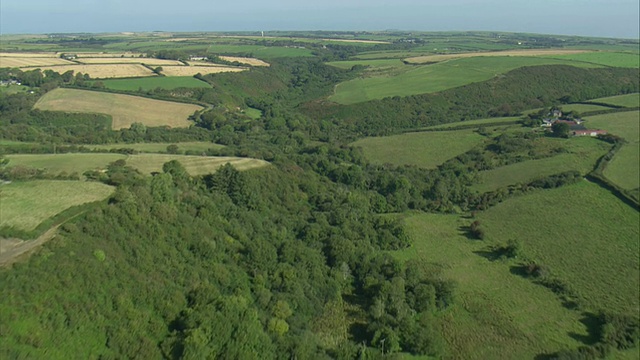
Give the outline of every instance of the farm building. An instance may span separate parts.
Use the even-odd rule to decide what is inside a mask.
[[[607,131],[598,129],[586,129],[584,130],[576,130],[572,131],[573,136],[589,136],[594,137],[598,135],[603,135],[607,134]]]
[[[196,56],[190,55],[189,58],[189,60],[194,61],[204,61],[208,60],[208,57],[204,56]]]

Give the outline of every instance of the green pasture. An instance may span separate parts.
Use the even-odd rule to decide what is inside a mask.
[[[21,166],[45,170],[45,172],[53,174],[58,174],[62,172],[69,174],[76,173],[81,174],[89,170],[98,170],[105,169],[108,164],[120,159],[126,159],[126,155],[118,154],[96,154],[74,153],[66,154],[13,154],[4,156],[9,160],[8,166]]]
[[[503,125],[509,125],[512,123],[521,119],[521,117],[500,117],[496,118],[491,118],[471,120],[453,122],[451,123],[441,124],[424,128],[426,130],[444,129],[461,126],[476,126],[480,127],[488,125],[492,125],[496,124]]]
[[[211,87],[208,83],[191,77],[186,76],[184,77],[151,77],[128,79],[100,80],[106,88],[121,91],[135,91],[141,89],[145,91],[161,88],[169,90],[179,88],[207,88]]]
[[[248,108],[244,110],[244,114],[248,116],[253,119],[259,119],[261,118],[263,114],[261,110],[248,107],[250,108]]]
[[[73,206],[104,199],[113,193],[114,188],[101,183],[93,182],[69,181],[37,180],[36,181],[16,182],[0,185],[0,227],[7,226],[26,231],[30,231],[34,229],[41,223],[47,219]]]
[[[571,333],[586,337],[588,333],[585,325],[580,322],[580,313],[565,308],[553,293],[527,279],[514,275],[510,271],[511,261],[491,261],[481,255],[487,248],[487,243],[468,239],[462,229],[472,221],[453,215],[427,214],[409,214],[404,220],[405,228],[415,243],[411,248],[393,253],[397,258],[405,260],[418,259],[442,270],[445,278],[454,280],[458,285],[456,304],[441,317],[441,332],[445,338],[449,353],[460,359],[532,359],[543,353],[551,353],[561,349],[574,348],[582,345]]]
[[[0,93],[8,95],[28,91],[29,87],[22,85],[9,85],[7,86],[0,86]]]
[[[594,52],[592,53],[583,53],[567,55],[559,55],[547,56],[551,58],[576,61],[614,67],[636,68],[640,68],[640,55],[631,53],[613,52]]]
[[[563,112],[566,112],[571,111],[580,113],[580,114],[588,112],[595,111],[610,110],[611,108],[603,106],[590,104],[564,104],[559,107],[561,108]]]
[[[480,193],[491,191],[506,187],[513,184],[530,182],[538,178],[560,173],[571,170],[579,171],[581,174],[585,175],[593,170],[599,158],[605,154],[611,147],[611,145],[597,139],[581,137],[582,138],[560,139],[548,139],[560,142],[565,142],[564,147],[568,151],[551,157],[540,159],[524,161],[480,172],[478,184],[473,185],[471,189]]]
[[[628,94],[589,100],[591,101],[614,105],[615,106],[632,107],[636,107],[640,106],[640,93],[631,93],[633,94]]]
[[[33,168],[43,169],[48,173],[58,174],[64,171],[70,174],[75,172],[81,174],[88,170],[101,170],[106,168],[109,163],[121,159],[125,160],[127,165],[132,167],[145,174],[150,174],[154,172],[161,172],[164,164],[172,160],[178,160],[185,168],[190,175],[196,176],[214,172],[222,165],[229,163],[239,170],[247,170],[268,165],[266,161],[248,158],[174,155],[166,154],[143,154],[133,155],[90,153],[75,153],[73,154],[64,154],[10,155],[6,156],[9,160],[9,166],[15,166],[20,165]]]
[[[336,61],[328,62],[325,64],[344,69],[350,69],[354,66],[358,65],[363,66],[367,66],[371,69],[401,68],[407,66],[399,59],[375,59],[373,60],[358,60]]]
[[[588,128],[606,130],[613,134],[623,137],[627,142],[614,157],[604,172],[605,176],[615,183],[624,188],[630,190],[640,187],[640,111],[630,111],[628,112],[623,112],[587,117],[585,123]]]
[[[448,160],[469,150],[482,142],[484,137],[470,130],[462,131],[442,131],[407,133],[406,134],[382,137],[372,137],[359,140],[350,145],[357,147],[361,147],[365,155],[372,163],[381,164],[389,163],[395,165],[414,165],[425,168],[434,168]]]
[[[186,151],[206,151],[210,149],[219,149],[225,146],[209,142],[179,142],[177,143],[147,143],[125,144],[92,145],[88,145],[86,146],[92,149],[101,150],[128,149],[132,149],[140,152],[151,153],[165,153],[168,146],[173,145],[178,146],[178,152],[183,153]]]
[[[394,96],[406,96],[440,91],[490,79],[497,75],[525,66],[548,65],[569,65],[581,67],[598,67],[596,65],[568,60],[551,59],[536,57],[517,57],[477,57],[457,59],[430,65],[404,65],[398,69],[407,70],[393,76],[383,76],[363,77],[338,84],[335,89],[335,93],[328,99],[341,104],[350,104]],[[364,60],[361,64],[365,64],[371,60]]]
[[[618,199],[608,191],[595,184],[585,180],[580,183],[512,198],[481,213],[477,217],[485,231],[485,245],[501,244],[513,239],[522,242],[524,257],[546,266],[551,275],[567,283],[576,295],[579,304],[592,311],[604,310],[638,315],[640,294],[639,231],[638,212]]]

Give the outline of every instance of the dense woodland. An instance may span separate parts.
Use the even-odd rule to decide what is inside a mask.
[[[17,71],[0,74],[36,88],[34,94],[0,95],[0,139],[32,143],[0,145],[2,153],[82,152],[93,144],[150,142],[211,141],[228,146],[207,154],[246,156],[269,160],[273,166],[241,173],[228,165],[210,176],[190,177],[179,162],[166,163],[162,172],[147,178],[119,160],[93,179],[118,187],[112,198],[61,227],[59,239],[43,250],[44,254],[0,272],[4,300],[0,304],[0,352],[3,358],[63,357],[79,348],[86,357],[106,359],[136,358],[237,359],[363,359],[392,358],[401,352],[438,357],[449,356],[437,318],[456,301],[457,284],[443,279],[437,265],[415,261],[401,262],[388,253],[412,245],[395,214],[408,210],[445,213],[479,211],[518,194],[577,182],[581,175],[570,172],[482,195],[469,191],[479,171],[530,159],[542,159],[566,150],[538,146],[542,134],[526,133],[485,134],[484,144],[431,170],[411,166],[375,165],[346,143],[365,136],[391,134],[454,121],[521,114],[522,110],[640,91],[638,69],[585,69],[562,66],[523,67],[491,80],[433,94],[391,98],[352,105],[336,105],[324,100],[337,83],[357,76],[362,69],[342,70],[327,66],[318,58],[278,59],[271,66],[237,74],[218,74],[201,77],[214,88],[141,91],[134,94],[161,99],[174,99],[211,105],[209,110],[195,115],[189,129],[149,128],[140,125],[113,132],[109,117],[31,110],[39,96],[58,86],[93,88],[86,76]],[[638,319],[601,311],[598,341],[591,346],[544,356],[566,359],[594,358],[637,345]],[[356,50],[346,47],[323,49],[326,59],[342,58]],[[252,119],[235,109],[251,107],[262,111],[262,118]],[[24,180],[8,169],[1,169],[3,179]],[[24,317],[24,330],[4,326]],[[475,237],[483,236],[480,223],[469,231]],[[179,58],[180,54],[157,53],[160,58]],[[30,331],[35,323],[41,324],[42,332]]]

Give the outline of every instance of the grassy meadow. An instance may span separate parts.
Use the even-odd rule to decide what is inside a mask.
[[[9,160],[8,166],[22,166],[31,168],[42,169],[47,173],[56,174],[63,172],[70,174],[75,173],[81,174],[89,170],[98,170],[105,169],[108,164],[117,160],[126,159],[126,155],[118,154],[96,154],[74,153],[66,154],[12,154],[4,156]]]
[[[396,257],[404,260],[419,259],[443,270],[443,277],[456,281],[459,289],[455,306],[441,316],[441,332],[446,340],[449,351],[455,359],[532,359],[542,353],[549,353],[565,348],[574,348],[582,345],[570,333],[586,337],[588,333],[585,325],[580,322],[581,315],[564,307],[551,291],[521,277],[511,274],[509,262],[491,261],[481,255],[486,247],[485,243],[468,239],[461,228],[470,222],[456,215],[422,214],[408,214],[404,221],[406,228],[415,243],[411,248],[393,253]]]
[[[616,106],[631,107],[636,107],[640,106],[640,93],[633,93],[629,94],[615,96],[596,99],[591,100],[591,101],[609,104]]]
[[[471,120],[461,121],[449,123],[442,124],[431,126],[424,128],[426,130],[444,129],[461,126],[476,126],[480,127],[488,125],[492,126],[496,125],[500,126],[505,125],[511,125],[515,122],[519,121],[522,117],[499,117],[495,118],[491,118]]]
[[[104,199],[113,193],[114,188],[101,183],[93,182],[36,180],[25,182],[16,182],[0,185],[0,214],[0,227],[6,226],[28,231],[35,229],[38,225],[47,219],[73,206]]]
[[[140,154],[138,155],[132,155],[127,158],[127,165],[135,168],[143,173],[150,174],[153,172],[161,172],[163,164],[172,160],[178,160],[185,168],[189,174],[193,176],[202,175],[214,172],[221,166],[229,163],[239,170],[248,170],[261,167],[268,165],[268,162],[261,160],[248,158],[228,157],[212,157],[156,154]]]
[[[595,128],[604,129],[613,134],[623,137],[627,142],[614,157],[604,172],[604,175],[612,181],[625,189],[630,190],[640,187],[640,111],[630,111],[628,112],[623,112],[587,117],[585,123],[588,128]]]
[[[207,88],[211,87],[208,83],[191,77],[178,77],[151,77],[145,78],[125,79],[103,80],[102,82],[106,88],[114,90],[125,91],[136,91],[140,89],[146,91],[158,88],[168,89],[169,90],[179,88]]]
[[[478,215],[478,219],[484,228],[486,245],[505,243],[513,238],[522,242],[524,256],[548,267],[550,274],[567,282],[578,297],[579,303],[591,310],[605,309],[616,312],[638,314],[640,301],[639,244],[639,231],[638,212],[622,202],[603,188],[586,180],[577,184],[517,197],[497,205]]]
[[[134,96],[84,90],[58,88],[47,93],[35,103],[35,108],[42,110],[94,113],[101,113],[111,115],[113,119],[112,127],[116,130],[129,127],[136,122],[142,123],[147,126],[188,127],[191,123],[187,118],[202,107],[197,105],[165,101],[157,100]]]
[[[520,162],[480,172],[479,174],[480,182],[470,188],[481,193],[496,190],[517,183],[527,183],[537,178],[551,175],[571,170],[575,170],[585,175],[593,170],[599,158],[608,152],[611,145],[595,139],[582,137],[584,138],[572,138],[567,140],[561,139],[548,139],[553,142],[565,142],[564,146],[567,152],[558,154],[552,157],[545,158]]]
[[[341,104],[350,104],[393,96],[406,96],[440,91],[477,82],[488,80],[497,75],[525,66],[548,65],[569,65],[581,67],[599,67],[597,65],[567,60],[542,58],[538,57],[471,57],[451,60],[431,65],[414,66],[408,65],[397,66],[398,71],[392,75],[384,74],[380,76],[366,76],[338,84],[335,89],[335,93],[328,99]],[[366,60],[361,64],[365,65],[372,60]],[[352,66],[358,62],[348,62]]]
[[[372,137],[359,140],[350,145],[362,148],[365,155],[370,161],[377,164],[410,165],[427,168],[434,168],[451,158],[464,153],[482,142],[484,137],[471,130],[462,131],[442,131],[407,133],[406,134],[382,137]]]
[[[558,59],[575,61],[595,64],[614,67],[636,68],[640,67],[640,56],[636,53],[608,52],[590,52],[586,53],[563,55],[557,55],[549,56]]]

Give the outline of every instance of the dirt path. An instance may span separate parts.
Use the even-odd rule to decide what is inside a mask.
[[[27,240],[27,241],[16,239],[0,239],[0,267],[8,266],[21,259],[23,255],[27,256],[36,248],[55,237],[57,230],[60,225],[57,225],[48,230],[37,238],[33,240]]]

